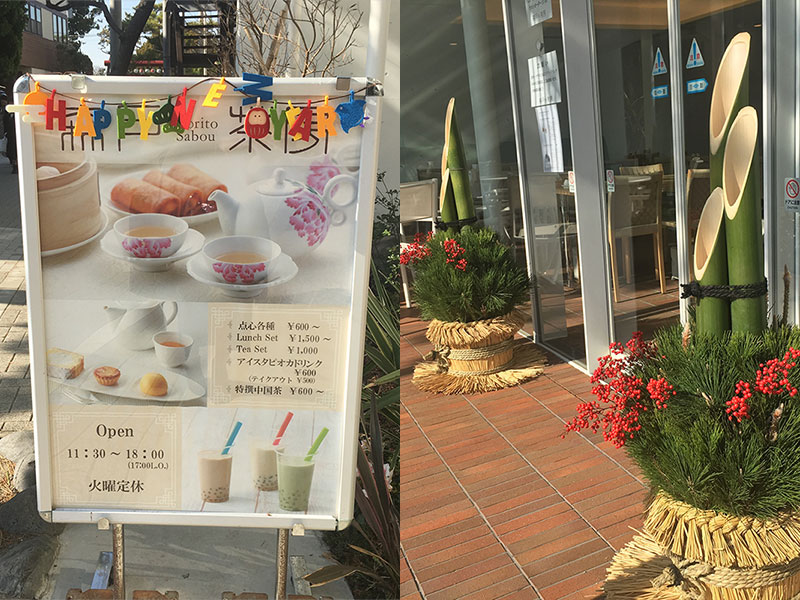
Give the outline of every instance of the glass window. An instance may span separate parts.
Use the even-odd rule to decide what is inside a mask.
[[[25,29],[28,31],[37,35],[42,35],[42,15],[41,8],[29,3],[28,6],[28,22]]]

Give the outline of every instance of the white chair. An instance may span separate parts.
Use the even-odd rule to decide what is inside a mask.
[[[438,198],[439,192],[438,179],[428,180],[401,184],[399,191],[400,205],[399,210],[401,251],[408,246],[406,242],[406,232],[404,226],[412,223],[431,222],[431,231],[436,232],[435,222],[438,212]],[[406,307],[411,307],[410,291],[406,266],[401,264],[400,271],[404,297]]]

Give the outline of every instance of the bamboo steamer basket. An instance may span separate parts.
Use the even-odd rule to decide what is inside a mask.
[[[38,180],[37,185],[41,247],[42,251],[51,251],[69,247],[82,242],[97,234],[102,226],[102,220],[97,167],[96,162],[84,159],[81,163],[37,163],[37,166],[53,166],[61,171],[59,175]]]

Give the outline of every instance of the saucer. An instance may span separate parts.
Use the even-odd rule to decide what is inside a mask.
[[[187,272],[194,279],[204,284],[219,288],[223,294],[235,298],[252,298],[258,296],[267,288],[285,283],[294,278],[298,272],[298,267],[288,255],[282,254],[271,263],[267,280],[261,283],[247,284],[232,284],[221,282],[215,278],[202,255],[198,255],[189,260],[187,264]]]
[[[134,257],[124,251],[114,230],[112,228],[102,239],[100,243],[101,249],[107,254],[115,258],[132,263],[134,268],[141,271],[150,272],[166,271],[173,262],[192,256],[202,249],[205,239],[204,235],[193,229],[189,229],[184,242],[179,250],[171,256],[162,258],[140,258]]]

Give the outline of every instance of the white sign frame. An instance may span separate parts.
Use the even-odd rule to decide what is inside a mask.
[[[28,303],[28,326],[33,413],[38,511],[45,521],[65,523],[95,523],[104,518],[116,524],[188,525],[274,528],[287,529],[299,524],[309,530],[337,530],[348,526],[353,517],[357,450],[361,404],[362,372],[374,205],[373,201],[377,172],[382,100],[377,94],[365,97],[369,120],[362,134],[352,282],[352,302],[348,323],[343,329],[347,338],[347,358],[344,390],[345,404],[341,457],[335,514],[296,514],[269,515],[265,514],[82,508],[54,508],[51,488],[52,466],[50,451],[50,417],[49,413],[42,269],[33,133],[31,125],[15,118],[18,145],[20,196]],[[34,78],[47,88],[66,89],[89,98],[127,94],[167,95],[206,78],[202,77],[143,78],[139,77],[95,76],[38,75]],[[270,89],[276,98],[287,96],[339,96],[347,91],[337,87],[337,78],[276,78]],[[14,85],[14,104],[21,104],[29,88],[29,78],[23,75]],[[371,82],[366,77],[350,78],[349,89],[360,90]],[[225,78],[234,88],[245,83],[241,78]],[[72,87],[80,81],[85,81],[85,89],[76,92]]]

